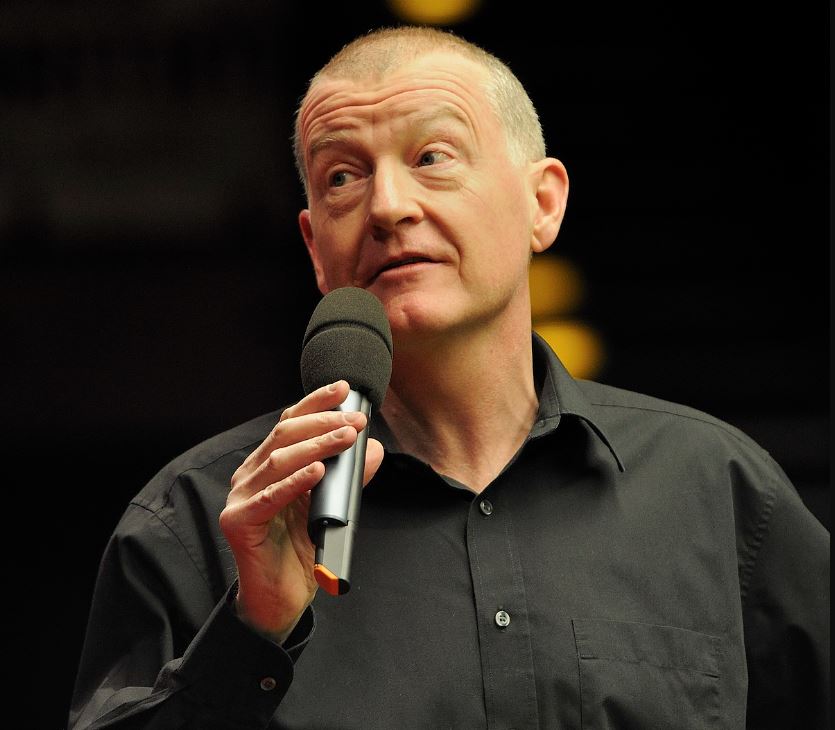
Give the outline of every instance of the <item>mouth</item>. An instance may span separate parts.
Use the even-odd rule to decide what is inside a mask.
[[[426,257],[418,256],[413,256],[388,262],[379,269],[375,274],[373,278],[375,280],[387,271],[393,270],[416,264],[429,263],[434,263],[432,260]]]

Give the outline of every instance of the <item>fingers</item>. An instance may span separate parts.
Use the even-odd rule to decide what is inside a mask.
[[[271,485],[251,496],[243,508],[246,514],[246,520],[251,524],[263,523],[271,519],[279,512],[292,502],[312,489],[321,479],[325,471],[325,467],[321,462],[317,461],[298,470],[285,479]]]
[[[344,402],[348,395],[349,387],[347,381],[341,380],[311,392],[295,404],[287,408],[282,414],[280,420],[284,420],[302,415],[314,413],[332,409]]]
[[[364,414],[356,412],[326,411],[319,413],[299,416],[279,422],[263,442],[246,458],[241,467],[243,471],[251,472],[271,459],[275,459],[276,452],[307,441],[312,441],[345,428],[351,428],[355,433],[362,430],[367,425],[367,419]]]
[[[288,477],[276,483],[271,484],[255,495],[252,499],[256,498],[275,509],[282,509],[299,495],[313,488],[325,474],[324,464],[319,460],[299,469]],[[382,461],[384,454],[383,446],[378,440],[369,438],[367,442],[363,486],[367,484],[377,471]]]
[[[242,468],[251,470],[268,458],[273,450],[334,430],[346,425],[352,425],[359,431],[365,426],[366,420],[364,415],[353,412],[344,412],[332,410],[344,402],[348,394],[348,384],[343,380],[312,392],[300,401],[283,412],[279,421],[267,437],[243,462]]]
[[[319,483],[325,472],[325,465],[320,461],[316,461],[298,469],[289,476],[250,495],[243,503],[238,502],[237,509],[232,508],[227,516],[227,527],[231,526],[231,522],[238,520],[250,525],[263,524],[272,518],[295,500],[304,495]],[[377,471],[383,459],[384,451],[381,443],[375,439],[368,439],[367,445],[363,485],[367,484]]]
[[[343,403],[348,395],[348,384],[343,380],[314,391],[284,411],[279,421],[265,439],[245,460],[232,477],[232,500],[248,499],[258,492],[289,477],[306,466],[339,454],[356,442],[357,434],[367,426],[367,417],[359,412],[333,410]],[[380,465],[375,451],[370,474]]]
[[[263,461],[252,469],[244,471],[239,470],[233,478],[233,489],[236,498],[247,499],[255,493],[287,478],[307,466],[336,455],[350,447],[357,440],[357,428],[343,424],[334,430],[271,450]]]
[[[275,516],[289,504],[316,485],[324,473],[323,461],[344,451],[356,442],[358,432],[367,426],[367,418],[363,413],[332,410],[343,403],[348,394],[348,384],[343,380],[314,391],[284,411],[279,421],[268,436],[247,458],[232,477],[232,487],[226,505],[251,526]],[[383,458],[382,444],[369,438],[366,450],[366,459],[363,483],[367,483],[376,472]]]

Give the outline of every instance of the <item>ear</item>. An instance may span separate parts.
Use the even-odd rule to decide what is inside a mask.
[[[305,209],[300,212],[298,220],[302,236],[305,242],[313,267],[318,289],[323,295],[327,294],[329,290],[326,281],[318,250],[313,233],[309,210]]]
[[[532,252],[539,253],[549,248],[556,238],[565,212],[569,187],[567,171],[561,162],[554,158],[546,158],[533,164],[531,173],[535,197],[531,247]]]

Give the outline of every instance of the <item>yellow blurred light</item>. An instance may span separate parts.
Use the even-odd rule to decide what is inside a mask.
[[[480,0],[388,0],[388,4],[394,13],[404,20],[412,23],[438,25],[453,24],[464,20],[473,14],[480,4]]]
[[[584,295],[582,279],[577,269],[566,259],[547,254],[533,256],[529,270],[529,282],[531,297],[532,317],[536,319],[544,317],[552,317],[571,312],[580,302]]]
[[[553,349],[572,376],[578,378],[593,379],[601,370],[605,359],[605,354],[602,340],[593,329],[577,321],[563,321],[551,320],[535,324],[534,329]]]

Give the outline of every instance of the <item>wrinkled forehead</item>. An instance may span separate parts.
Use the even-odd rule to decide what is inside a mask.
[[[423,104],[429,107],[433,105],[459,107],[465,116],[483,114],[486,109],[492,110],[487,93],[488,72],[483,66],[457,53],[440,51],[415,58],[392,67],[382,73],[374,69],[359,75],[324,74],[316,78],[309,89],[300,108],[297,122],[299,135],[306,147],[312,127],[319,127],[335,115],[348,111],[356,113],[365,112],[372,115],[376,111],[402,104],[409,108]]]

